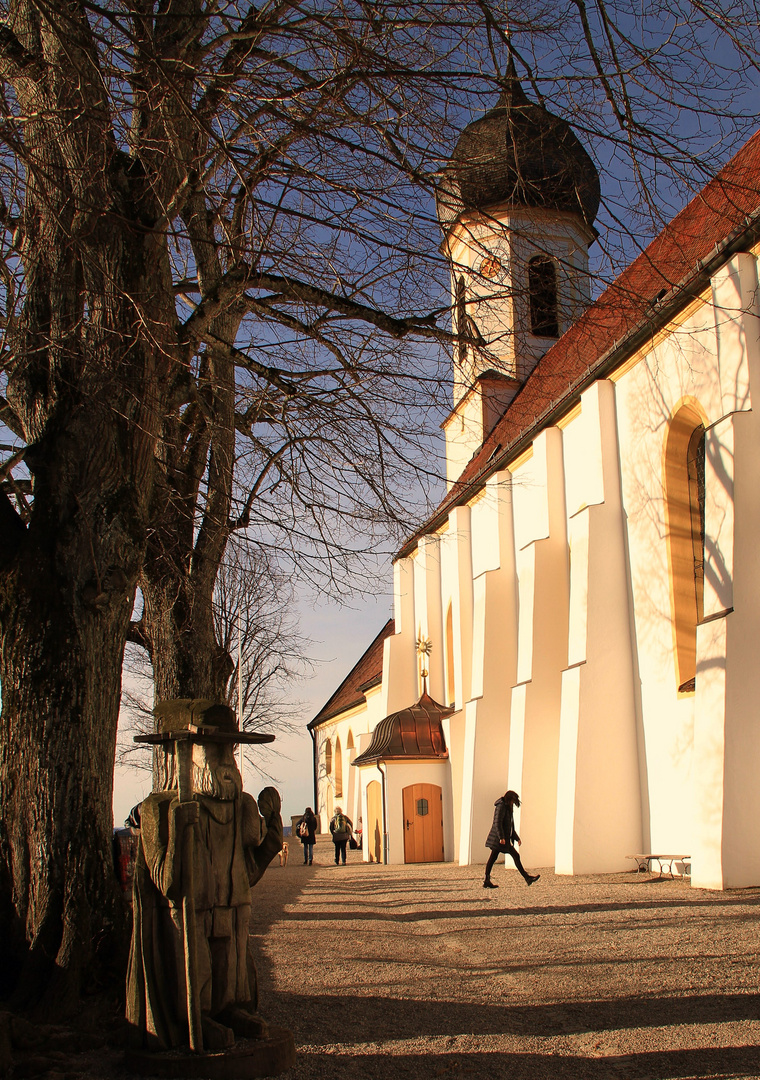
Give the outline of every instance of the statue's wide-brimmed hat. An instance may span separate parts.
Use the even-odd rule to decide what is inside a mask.
[[[229,706],[206,699],[178,699],[159,703],[154,710],[158,730],[154,733],[135,736],[134,742],[167,746],[178,742],[243,744],[266,743],[274,741],[274,735],[266,733],[239,731],[235,713]]]

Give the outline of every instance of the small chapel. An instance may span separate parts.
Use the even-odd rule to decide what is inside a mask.
[[[664,852],[695,887],[718,889],[760,885],[760,598],[760,408],[760,294],[760,131],[592,304],[588,257],[601,193],[597,169],[569,124],[527,97],[512,68],[496,106],[464,128],[439,183],[437,206],[445,252],[451,263],[454,322],[453,407],[445,422],[447,493],[434,512],[394,557],[394,614],[309,726],[314,748],[315,805],[323,832],[337,804],[361,827],[365,861],[484,863],[494,801],[509,788],[519,792],[523,804],[516,817],[525,865],[566,875],[630,871],[634,854]]]

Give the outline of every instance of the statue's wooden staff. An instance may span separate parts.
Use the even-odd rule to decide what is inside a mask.
[[[225,729],[221,727],[195,725],[191,723],[177,730],[134,736],[134,742],[155,745],[174,744],[177,773],[179,806],[194,801],[192,747],[194,743],[261,743],[274,741],[274,735]],[[182,854],[182,913],[189,1043],[191,1051],[202,1052],[203,1046],[201,1007],[197,970],[197,951],[193,854],[193,830],[187,827],[184,832]],[[192,715],[192,706],[212,703],[186,702]],[[213,705],[206,712],[207,716],[217,708]],[[165,703],[169,706],[181,703]],[[161,707],[156,709],[157,718]]]

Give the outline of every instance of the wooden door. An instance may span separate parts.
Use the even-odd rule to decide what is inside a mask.
[[[442,788],[431,784],[416,784],[403,789],[404,833],[404,843],[405,863],[433,862],[444,861],[443,836]]]
[[[382,801],[381,784],[377,781],[371,781],[367,787],[367,820],[363,827],[362,841],[367,847],[369,862],[382,862]]]

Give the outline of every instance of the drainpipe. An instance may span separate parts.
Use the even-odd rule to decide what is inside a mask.
[[[388,864],[388,835],[387,812],[386,795],[387,775],[383,768],[384,762],[378,761],[377,766],[383,778],[382,789],[383,832],[383,864]]]

